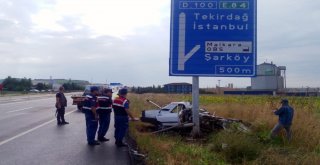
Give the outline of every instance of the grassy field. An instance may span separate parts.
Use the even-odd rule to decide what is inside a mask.
[[[130,133],[137,142],[140,151],[146,154],[148,157],[146,161],[148,165],[204,165],[227,164],[250,164],[281,165],[296,164],[315,165],[320,164],[320,98],[313,98],[291,97],[288,98],[291,104],[295,109],[294,123],[292,127],[293,134],[293,138],[290,143],[285,140],[283,132],[278,138],[271,140],[269,138],[270,131],[277,122],[277,117],[271,112],[280,105],[280,97],[254,96],[204,96],[200,97],[200,106],[217,115],[224,117],[241,119],[252,124],[252,132],[247,134],[236,132],[229,132],[223,131],[214,134],[208,135],[205,139],[191,142],[186,140],[186,138],[174,133],[166,134],[151,134],[147,130],[145,124],[138,122],[130,124]],[[149,99],[153,100],[161,105],[164,105],[172,101],[191,101],[191,95],[144,94],[140,95],[130,94],[131,108],[135,115],[139,116],[142,110],[155,108],[144,100]]]

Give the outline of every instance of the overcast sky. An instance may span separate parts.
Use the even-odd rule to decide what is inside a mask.
[[[38,78],[52,78],[81,79],[96,82],[121,82],[127,85],[147,85],[186,81],[191,83],[191,78],[173,77],[168,77],[169,59],[170,0],[39,0],[0,0],[0,79],[8,76]],[[258,4],[258,63],[273,61],[276,65],[287,65],[288,87],[294,87],[309,86],[320,87],[320,1],[312,0],[260,0]],[[200,78],[201,87],[214,87],[220,79],[222,84],[234,83],[236,87],[244,87],[250,85],[250,78]]]

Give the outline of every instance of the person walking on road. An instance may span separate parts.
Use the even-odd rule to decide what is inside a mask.
[[[64,94],[64,88],[62,85],[59,89],[59,91],[56,95],[56,103],[55,105],[57,109],[56,112],[57,121],[57,125],[61,125],[68,124],[70,123],[66,122],[64,117],[65,113],[65,107],[67,107],[67,100]]]
[[[98,96],[98,107],[97,112],[99,116],[99,122],[98,137],[98,141],[103,142],[109,141],[109,139],[105,138],[105,136],[109,128],[110,122],[110,117],[112,109],[112,89],[104,89],[101,96]]]
[[[100,145],[100,143],[94,139],[97,131],[98,125],[98,116],[96,112],[97,106],[97,96],[99,93],[99,88],[95,86],[92,86],[90,90],[91,94],[85,96],[84,104],[83,109],[85,114],[86,124],[86,129],[87,139],[88,145],[94,146],[96,145]]]
[[[279,116],[279,120],[278,122],[272,130],[271,133],[271,138],[273,138],[277,135],[278,135],[280,131],[284,128],[286,132],[287,139],[290,141],[292,137],[291,127],[294,115],[294,109],[290,106],[289,105],[289,101],[286,99],[282,99],[281,103],[282,105],[280,108],[280,109],[274,111],[274,114]]]
[[[123,147],[128,145],[123,142],[123,138],[124,138],[128,128],[129,117],[133,120],[131,121],[136,121],[136,120],[133,116],[129,110],[129,100],[126,98],[128,91],[127,89],[123,88],[124,89],[120,89],[118,94],[119,96],[113,102],[114,115],[115,129],[115,138],[116,142],[114,143],[119,147]]]

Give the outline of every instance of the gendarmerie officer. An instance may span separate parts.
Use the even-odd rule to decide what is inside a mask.
[[[128,125],[129,117],[133,120],[131,121],[136,121],[136,120],[133,116],[129,110],[129,101],[126,97],[128,92],[127,89],[123,88],[124,89],[120,89],[118,95],[119,95],[113,102],[114,115],[115,129],[115,137],[116,141],[115,144],[119,147],[128,146],[124,143],[123,142],[123,138],[124,138],[128,128]]]
[[[102,142],[109,141],[109,139],[105,138],[105,136],[109,128],[110,122],[110,116],[112,109],[112,89],[105,89],[102,91],[102,95],[97,97],[98,101],[98,107],[97,112],[99,116],[99,123],[98,136],[98,140]]]
[[[93,86],[90,91],[92,92],[90,94],[85,96],[84,104],[83,109],[85,113],[86,125],[86,129],[87,139],[88,145],[92,145],[92,146],[101,144],[99,142],[95,140],[95,136],[97,131],[98,125],[98,116],[96,112],[97,106],[97,96],[99,93],[99,88],[95,86]]]

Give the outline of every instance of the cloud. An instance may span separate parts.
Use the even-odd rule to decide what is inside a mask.
[[[89,1],[83,0],[16,0],[12,1],[6,0],[0,0],[1,5],[0,10],[0,56],[1,60],[0,71],[0,78],[10,75],[17,77],[45,78],[51,76],[55,78],[66,78],[92,80],[96,82],[117,81],[130,85],[149,85],[183,81],[192,82],[190,77],[168,77],[169,54],[170,0],[139,0],[135,1],[129,0],[93,0]],[[320,37],[319,7],[320,2],[309,0],[302,1],[294,0],[270,1],[259,1],[258,16],[258,51],[259,63],[268,60],[280,65],[286,65],[288,69],[288,86],[319,86],[320,79],[315,76],[320,70],[316,68],[320,59],[319,53]],[[222,80],[222,85],[234,82],[236,87],[244,87],[250,85],[250,78],[201,78],[201,87],[211,87],[216,85],[218,80]]]
[[[283,0],[281,1],[272,0],[268,1],[259,1],[258,20],[258,33],[259,37],[258,48],[258,52],[259,62],[264,62],[267,58],[268,62],[272,61],[279,65],[286,65],[288,70],[288,86],[294,87],[295,86],[320,86],[319,79],[314,76],[320,71],[316,66],[317,62],[315,61],[320,61],[319,50],[320,39],[320,34],[318,31],[320,27],[319,17],[320,15],[319,5],[320,7],[320,1],[307,0],[302,2],[297,0]]]
[[[137,29],[143,27],[147,26],[160,25],[160,20],[165,17],[167,17],[169,13],[168,6],[168,0],[162,1],[164,0],[140,0],[136,1],[128,0],[116,0],[118,1],[110,0],[93,0],[89,1],[83,0],[57,0],[54,6],[42,9],[36,14],[32,16],[33,22],[37,25],[36,29],[41,30],[45,29],[54,30],[66,30],[61,27],[58,22],[65,17],[71,16],[80,18],[81,23],[88,26],[95,35],[107,35],[119,37],[124,37],[128,35],[134,35]]]

